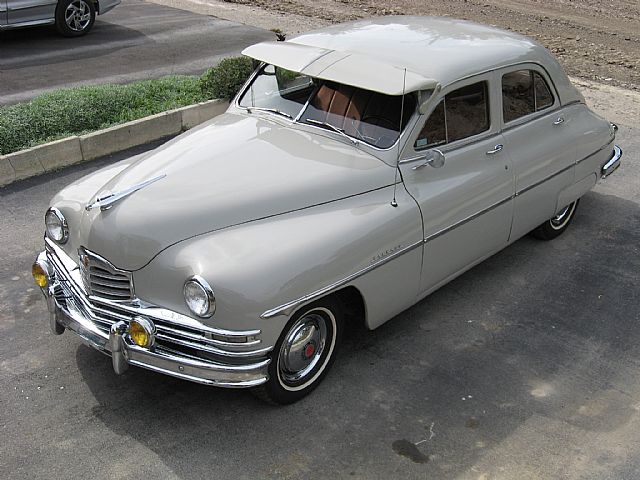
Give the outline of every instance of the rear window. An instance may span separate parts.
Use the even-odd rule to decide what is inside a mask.
[[[520,70],[503,75],[502,80],[503,115],[505,124],[512,121],[535,112],[543,110],[552,106],[554,102],[554,98],[548,85],[543,77],[539,73],[532,70]]]

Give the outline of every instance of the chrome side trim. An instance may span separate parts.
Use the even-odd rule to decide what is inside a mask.
[[[586,160],[592,156],[609,147],[610,147],[613,142],[614,142],[615,138],[612,138],[611,140],[599,148],[595,151],[579,160],[576,161],[576,165]]]
[[[280,315],[290,315],[294,309],[306,303],[308,303],[329,293],[339,288],[395,258],[407,253],[417,247],[435,239],[491,211],[549,180],[559,175],[599,152],[611,144],[612,140],[610,142],[583,158],[546,177],[542,180],[515,193],[465,218],[426,237],[421,241],[415,243],[395,252],[391,255],[369,266],[323,288],[315,291],[299,298],[264,312],[259,316],[263,319],[268,319]],[[412,161],[418,160],[418,157],[412,157],[399,162],[402,163],[408,163]],[[615,156],[602,168],[604,169],[609,163],[614,161]],[[621,150],[616,144],[615,149],[622,154]],[[617,160],[619,165],[620,156]]]
[[[602,174],[601,178],[606,178],[612,173],[619,167],[621,162],[622,152],[621,148],[615,144],[612,156],[601,168],[601,174]]]
[[[575,162],[569,165],[552,174],[549,175],[541,180],[530,185],[516,192],[515,197],[519,196],[536,187],[569,170],[575,166]]]
[[[516,192],[515,196],[519,196],[553,178],[556,176],[561,174],[578,164],[586,160],[610,146],[613,141],[613,139],[606,144],[596,150],[588,155],[578,160],[574,163],[567,166],[537,182]]]
[[[294,309],[302,305],[310,302],[340,288],[350,282],[398,257],[399,257],[428,242],[454,229],[459,227],[513,199],[513,195],[471,215],[460,221],[408,246],[396,251],[392,254],[338,281],[299,298],[264,312],[259,316],[263,319],[268,319],[280,315],[290,315]]]
[[[280,315],[289,315],[299,306],[317,299],[341,287],[365,274],[418,247],[424,244],[422,239],[389,255],[378,261],[373,263],[366,267],[340,280],[306,295],[282,305],[266,311],[259,317],[263,319],[268,319]]]
[[[51,25],[55,23],[55,19],[47,19],[43,20],[38,20],[18,23],[5,25],[0,25],[0,30],[7,30],[28,27],[43,25]]]
[[[489,212],[511,200],[516,196],[512,195],[507,197],[459,221],[448,227],[442,229],[424,238],[424,243],[431,241],[475,219],[484,214]]]

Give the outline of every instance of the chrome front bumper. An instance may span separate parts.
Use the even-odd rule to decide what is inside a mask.
[[[113,323],[106,332],[85,310],[75,307],[76,302],[87,302],[86,298],[74,298],[70,301],[64,300],[82,295],[69,272],[65,271],[50,257],[51,253],[44,251],[35,260],[47,271],[48,285],[42,289],[47,302],[49,313],[50,328],[54,334],[60,335],[67,329],[74,332],[88,345],[112,357],[114,373],[121,374],[131,365],[142,367],[157,372],[202,384],[233,388],[242,388],[258,386],[268,380],[267,369],[270,361],[265,354],[271,349],[263,349],[252,352],[227,352],[231,361],[226,362],[208,358],[199,359],[175,350],[164,348],[143,348],[133,343],[128,334],[128,320],[120,320]],[[64,290],[66,297],[62,298],[60,284],[65,281],[67,286]],[[68,288],[72,283],[74,288]]]
[[[615,171],[619,167],[621,162],[622,152],[621,148],[617,145],[615,145],[611,156],[609,160],[602,166],[601,171],[601,178],[605,178]]]

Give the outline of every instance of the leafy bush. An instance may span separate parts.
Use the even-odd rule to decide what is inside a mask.
[[[219,98],[230,99],[234,97],[253,71],[253,63],[251,59],[246,57],[231,57],[223,60],[215,67],[212,68],[203,74],[200,80],[201,93],[209,98]]]
[[[182,76],[174,76],[124,85],[110,85],[90,86],[59,90],[41,95],[29,102],[4,107],[0,107],[0,153],[5,154],[56,139],[85,133],[172,109],[200,102],[205,100],[200,90],[198,77]]]

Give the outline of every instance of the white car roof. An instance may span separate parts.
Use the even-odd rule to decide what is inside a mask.
[[[393,95],[402,94],[404,71],[407,71],[406,92],[432,88],[438,84],[445,86],[460,79],[486,71],[524,62],[538,63],[545,68],[555,84],[563,104],[584,99],[569,82],[561,66],[545,48],[527,37],[494,27],[443,17],[386,16],[335,25],[297,36],[285,42],[266,42],[249,47],[243,51],[245,55],[298,72]]]

